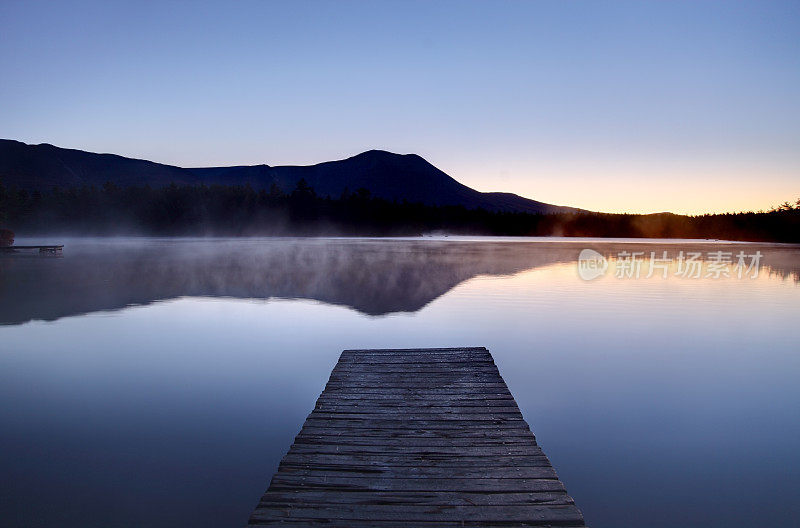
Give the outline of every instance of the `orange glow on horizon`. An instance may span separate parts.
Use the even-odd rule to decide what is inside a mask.
[[[497,191],[510,192],[541,202],[602,212],[644,214],[666,212],[691,215],[767,210],[786,201],[793,203],[800,198],[800,167],[797,171],[773,169],[690,170],[679,172],[670,168],[615,171],[600,167],[582,170],[552,166],[533,170],[521,167],[495,178],[477,172],[471,168],[450,172],[462,183],[484,192]]]

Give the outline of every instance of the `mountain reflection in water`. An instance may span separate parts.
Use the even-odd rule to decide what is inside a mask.
[[[575,262],[582,248],[592,248],[610,258],[622,251],[667,252],[674,257],[680,250],[690,252],[731,251],[762,252],[762,273],[773,273],[800,281],[800,247],[770,244],[735,244],[674,241],[662,243],[650,241],[581,241],[424,239],[85,239],[68,240],[62,258],[20,253],[0,255],[0,324],[18,324],[33,320],[49,320],[187,296],[250,298],[299,298],[346,306],[368,315],[376,316],[399,312],[415,312],[464,281],[480,275],[508,275],[553,264]]]

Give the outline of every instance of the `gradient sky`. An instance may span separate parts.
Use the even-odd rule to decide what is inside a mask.
[[[606,211],[699,213],[763,208],[800,197],[800,2],[665,2],[217,2],[41,2],[0,0],[0,137],[149,159],[184,166],[247,164],[305,164],[346,157],[371,148],[418,153],[461,182],[483,191],[504,190],[552,203]]]

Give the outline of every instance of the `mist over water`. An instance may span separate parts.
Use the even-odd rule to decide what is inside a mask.
[[[487,346],[531,427],[591,527],[796,525],[800,520],[800,453],[800,402],[797,315],[800,311],[800,250],[799,246],[678,241],[519,240],[509,239],[119,239],[68,239],[62,257],[23,253],[0,255],[0,520],[1,526],[242,526],[313,405],[342,349],[456,346]],[[613,275],[620,251],[680,253],[721,251],[763,254],[758,278],[681,278],[672,263],[666,280],[658,276],[622,279]],[[609,260],[609,273],[591,282],[578,277],[577,255],[590,247]],[[51,240],[18,240],[17,244],[55,242]]]

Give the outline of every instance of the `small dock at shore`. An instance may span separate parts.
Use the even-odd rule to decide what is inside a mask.
[[[11,246],[0,246],[0,251],[5,252],[14,252],[18,250],[37,250],[41,253],[51,253],[62,252],[64,245],[13,245]]]
[[[298,434],[249,521],[249,526],[391,527],[532,526],[584,527],[584,520],[528,426],[488,350],[481,348],[400,350],[344,350],[314,408]]]

